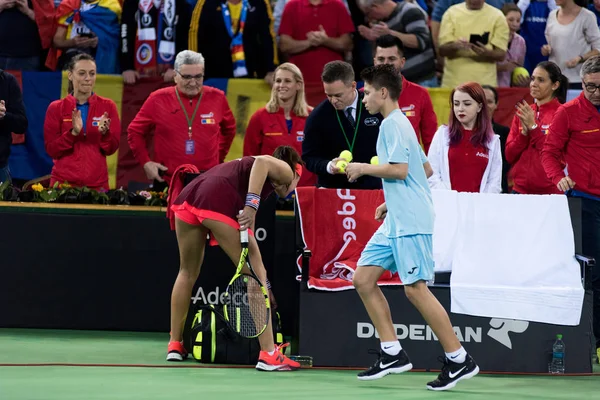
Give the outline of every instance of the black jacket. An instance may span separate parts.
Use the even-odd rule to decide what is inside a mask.
[[[0,168],[4,168],[8,163],[12,141],[12,133],[20,134],[24,134],[28,128],[28,123],[22,98],[22,94],[16,78],[12,75],[0,69],[0,100],[5,101],[6,115],[0,119]]]
[[[231,38],[226,28],[221,9],[223,1],[219,0],[198,0],[193,13],[189,34],[189,49],[201,53],[206,60],[205,73],[205,78],[233,78],[233,66],[230,46]],[[272,13],[268,0],[248,0],[249,6],[243,33],[243,45],[248,78],[263,78],[269,72],[273,72],[277,63]]]
[[[353,183],[349,183],[345,175],[332,175],[327,172],[327,164],[333,159],[338,157],[343,150],[350,150],[335,113],[337,112],[349,142],[352,143],[354,136],[354,129],[346,117],[343,111],[336,111],[329,101],[325,100],[312,111],[307,118],[304,130],[304,139],[302,149],[302,157],[308,170],[318,175],[317,186],[329,188],[372,189],[379,189],[383,186],[381,179],[369,176],[363,176]],[[379,127],[383,118],[380,114],[370,115],[362,103],[363,94],[359,92],[358,104],[362,107],[359,120],[357,109],[356,116],[358,125],[357,136],[352,153],[354,162],[369,163],[372,157],[376,155],[376,144],[379,132]]]
[[[492,121],[492,124],[494,133],[500,136],[501,150],[503,166],[502,171],[502,189],[503,193],[508,193],[508,181],[507,177],[510,169],[510,166],[506,159],[505,154],[505,149],[508,136],[510,131],[509,127],[504,126]]]

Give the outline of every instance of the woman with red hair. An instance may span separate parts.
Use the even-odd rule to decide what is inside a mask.
[[[490,118],[486,105],[485,92],[480,84],[473,82],[469,82],[455,88],[452,92],[450,98],[452,111],[449,116],[449,125],[443,125],[437,130],[430,147],[428,157],[434,174],[428,179],[431,189],[444,189],[464,192],[501,193],[502,160],[499,136],[494,135]]]

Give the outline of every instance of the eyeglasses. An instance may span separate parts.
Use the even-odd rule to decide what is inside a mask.
[[[187,81],[191,80],[200,81],[204,78],[204,76],[203,74],[193,75],[182,75],[179,71],[175,71],[181,76],[181,78]]]
[[[585,89],[588,93],[593,94],[598,90],[600,89],[600,85],[596,85],[591,83],[586,83],[582,81],[583,84]]]

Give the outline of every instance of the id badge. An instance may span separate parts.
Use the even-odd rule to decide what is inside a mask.
[[[186,140],[185,151],[186,155],[191,155],[195,154],[195,142],[192,140]]]

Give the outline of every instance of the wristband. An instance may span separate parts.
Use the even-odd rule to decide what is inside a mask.
[[[271,289],[271,283],[267,277],[266,282],[266,287],[267,289]]]
[[[256,210],[258,210],[260,202],[260,196],[256,194],[252,193],[248,193],[246,196],[245,206],[253,208]]]

